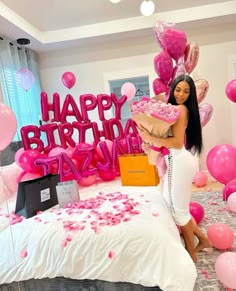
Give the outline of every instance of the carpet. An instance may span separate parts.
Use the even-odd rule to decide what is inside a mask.
[[[213,192],[197,192],[193,193],[192,201],[196,201],[200,203],[204,208],[205,214],[204,218],[198,226],[207,234],[207,229],[211,224],[216,223],[223,223],[228,225],[233,230],[234,234],[234,245],[230,251],[236,252],[235,244],[236,246],[236,213],[231,212],[227,211],[227,207],[226,202],[222,200],[222,191],[217,191]],[[196,264],[198,275],[194,291],[217,291],[226,290],[222,283],[217,279],[214,266],[217,257],[225,251],[210,248],[206,251],[202,251],[198,253],[198,261]]]

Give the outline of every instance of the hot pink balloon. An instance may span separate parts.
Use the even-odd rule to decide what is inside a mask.
[[[175,28],[176,26],[176,24],[172,23],[168,23],[161,21],[157,21],[155,25],[153,26],[153,30],[155,38],[157,42],[160,46],[162,48],[164,48],[163,39],[164,34],[167,29],[171,28]]]
[[[184,62],[187,73],[189,74],[193,71],[196,66],[198,62],[199,56],[199,45],[194,42],[190,42],[186,47],[184,53]]]
[[[210,120],[212,116],[213,112],[213,106],[211,104],[203,103],[205,104],[200,104],[199,106],[199,110],[201,126],[204,127]]]
[[[198,225],[202,220],[204,216],[205,213],[204,210],[203,206],[199,203],[195,201],[191,201],[189,205],[189,209],[190,213],[195,220]]]
[[[176,61],[183,55],[186,47],[187,41],[187,37],[184,31],[173,29],[175,28],[170,28],[166,30],[163,36],[163,40],[162,42],[164,47],[173,59]]]
[[[233,289],[236,289],[236,253],[234,252],[224,252],[218,256],[215,262],[215,269],[217,278],[223,283],[225,287]]]
[[[154,78],[153,85],[153,90],[155,94],[155,95],[159,95],[161,93],[166,93],[168,90],[167,85],[161,80],[163,79],[157,78],[155,80]]]
[[[199,80],[194,81],[196,88],[197,97],[198,103],[201,103],[205,98],[208,92],[209,88],[209,84],[207,80],[203,79],[199,79]]]
[[[206,163],[209,171],[212,176],[221,183],[226,184],[233,179],[236,178],[236,149],[234,146],[227,144],[222,144],[214,147],[209,151],[207,156]]]
[[[208,238],[211,242],[214,247],[221,250],[225,250],[231,248],[233,244],[234,240],[234,234],[232,229],[227,225],[223,223],[215,223],[211,225],[210,225],[207,230],[207,234]]]
[[[69,89],[70,89],[75,85],[76,79],[75,75],[71,72],[65,72],[64,74],[63,72],[62,78],[62,82],[66,88],[67,87]]]
[[[6,105],[2,103],[0,103],[0,151],[4,150],[10,143],[12,140],[16,132],[17,126],[17,121],[15,116],[12,110]]]
[[[159,53],[154,57],[154,68],[158,76],[166,83],[168,83],[172,76],[173,70],[173,63],[171,58],[167,51],[163,51]]]
[[[34,82],[34,76],[32,72],[28,69],[26,68],[22,68],[16,72],[16,80],[19,85],[26,91],[28,91],[32,86]]]
[[[225,89],[226,96],[233,102],[236,102],[236,79],[233,79],[229,81],[226,86]]]
[[[223,189],[223,199],[224,201],[228,199],[230,195],[234,192],[236,192],[236,178],[233,179],[226,184]]]
[[[121,88],[121,94],[127,96],[127,101],[129,101],[135,96],[136,92],[136,88],[134,84],[130,82],[127,82],[123,84]]]

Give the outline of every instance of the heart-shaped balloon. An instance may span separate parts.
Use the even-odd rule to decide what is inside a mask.
[[[205,98],[209,89],[209,84],[207,80],[203,79],[197,79],[199,80],[194,81],[196,88],[197,97],[198,103],[201,103]]]
[[[173,70],[173,63],[171,58],[168,52],[166,51],[162,51],[154,57],[154,66],[155,70],[158,75],[164,82],[168,83],[172,76]]]
[[[155,25],[153,27],[154,36],[157,41],[157,42],[161,48],[164,48],[163,41],[163,36],[166,30],[170,28],[175,28],[176,26],[176,24],[174,23],[168,23],[161,21],[157,21]]]
[[[161,93],[166,93],[168,90],[167,85],[161,80],[163,79],[157,78],[155,80],[154,78],[153,85],[153,90],[155,94],[155,95],[159,95]]]
[[[203,127],[208,123],[212,116],[213,112],[213,106],[211,104],[205,103],[200,105],[199,106],[199,110],[201,125]]]
[[[189,74],[193,71],[196,66],[198,62],[199,56],[199,45],[194,42],[190,42],[186,47],[184,53],[184,62],[186,70]]]
[[[163,36],[163,42],[162,42],[164,47],[173,59],[176,61],[183,55],[186,47],[187,41],[187,37],[184,31],[178,30],[171,28],[170,28],[166,30]]]

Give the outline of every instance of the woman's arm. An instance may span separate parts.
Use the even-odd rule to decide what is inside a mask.
[[[188,116],[188,111],[185,105],[179,105],[178,107],[181,111],[180,117],[177,120],[175,124],[171,126],[172,134],[173,136],[165,138],[157,138],[156,136],[150,135],[152,134],[143,127],[139,127],[139,133],[141,137],[145,142],[150,142],[148,143],[153,144],[158,147],[162,147],[163,146],[169,148],[178,148],[176,149],[182,148],[184,144],[185,132],[187,124]]]

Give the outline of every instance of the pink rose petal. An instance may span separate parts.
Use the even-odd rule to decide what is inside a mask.
[[[26,249],[23,249],[22,251],[21,249],[20,256],[23,258],[27,257],[28,253]]]
[[[114,258],[114,254],[115,255],[113,251],[111,251],[108,253],[108,257],[111,259]]]

